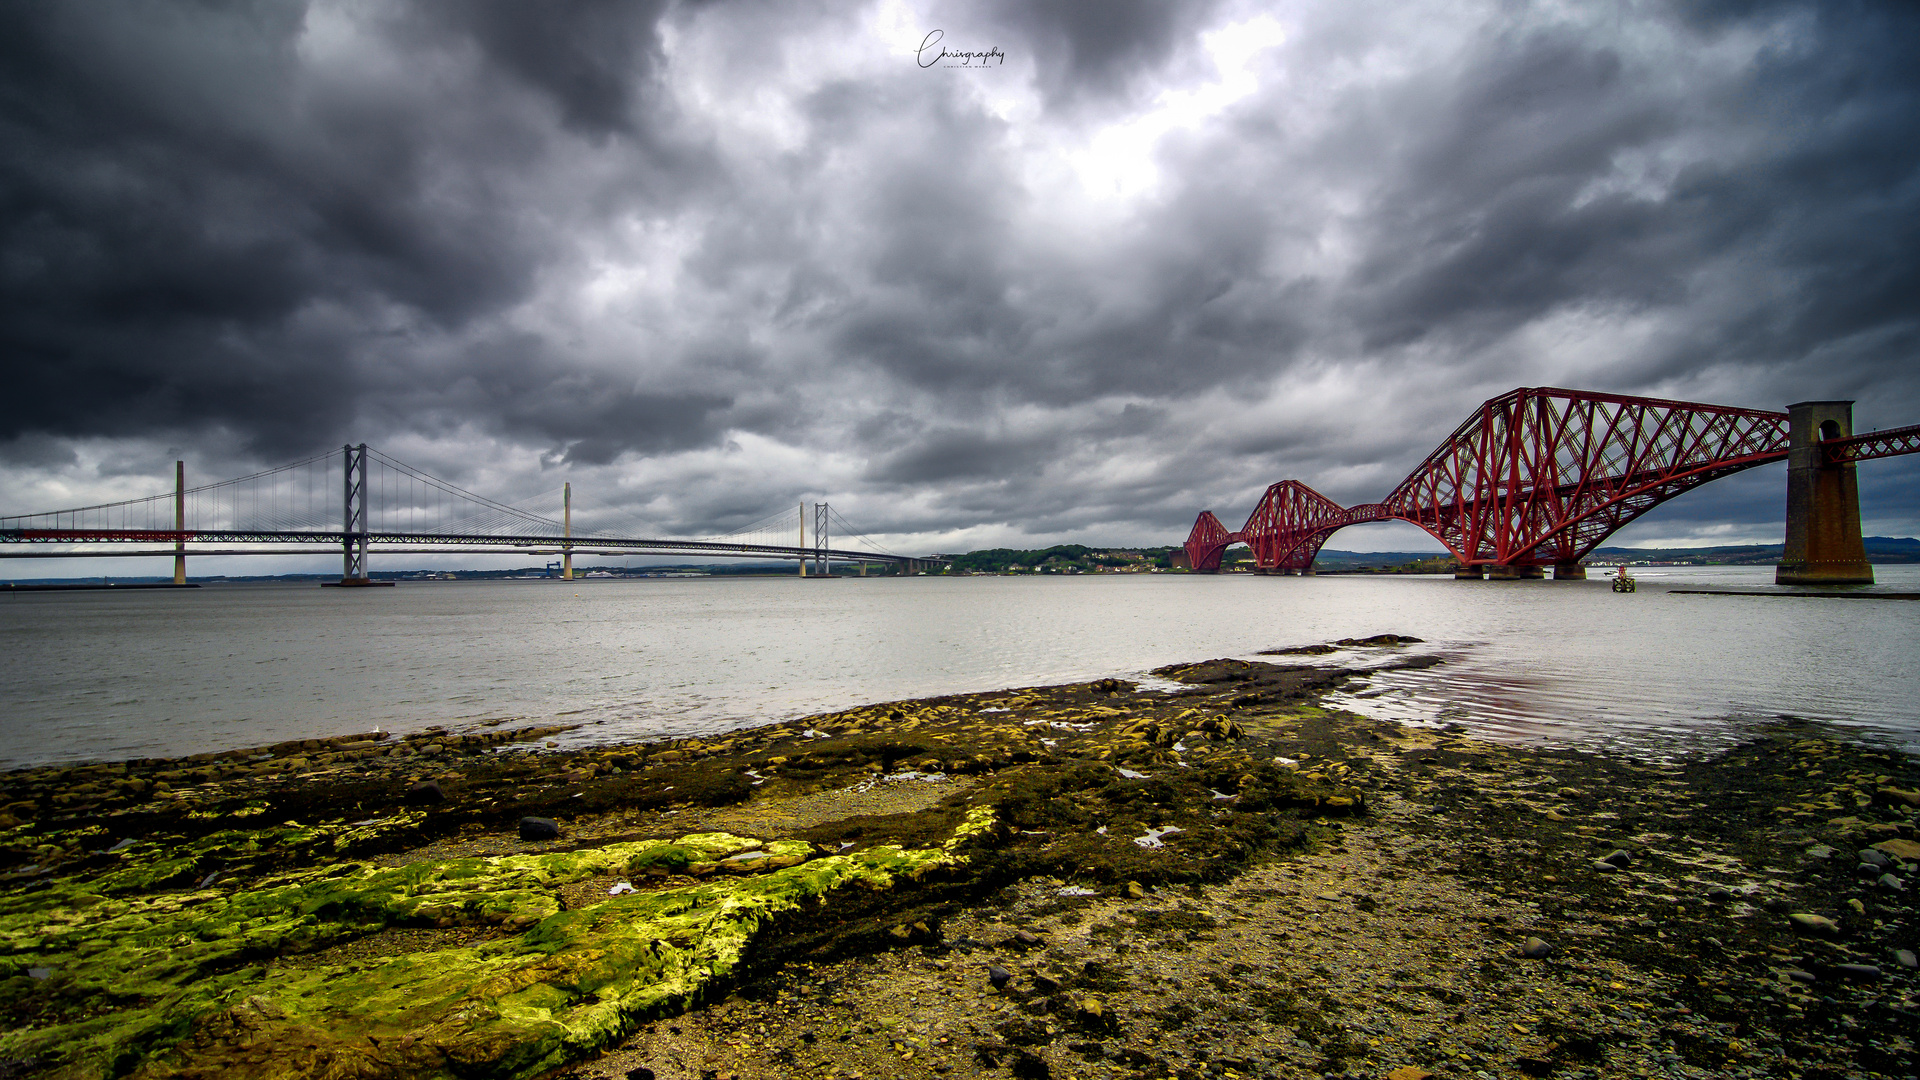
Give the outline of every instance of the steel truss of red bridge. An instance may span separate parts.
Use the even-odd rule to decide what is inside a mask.
[[[1920,425],[1856,436],[1851,433],[1851,401],[1804,402],[1781,412],[1552,388],[1521,388],[1486,401],[1381,502],[1343,508],[1302,481],[1288,480],[1270,486],[1240,531],[1230,533],[1210,510],[1200,513],[1184,549],[1192,570],[1217,573],[1227,547],[1247,543],[1259,574],[1306,574],[1327,538],[1348,525],[1393,520],[1411,521],[1441,541],[1459,564],[1461,577],[1542,577],[1551,565],[1557,578],[1584,578],[1582,560],[1615,531],[1662,503],[1707,482],[1759,465],[1790,459],[1786,551],[1776,579],[1782,583],[1871,583],[1861,538],[1854,462],[1920,451]]]

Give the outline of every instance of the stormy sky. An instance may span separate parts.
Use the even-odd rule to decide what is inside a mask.
[[[581,500],[677,536],[720,533],[802,500],[823,500],[900,551],[1179,542],[1203,507],[1237,528],[1267,483],[1299,477],[1344,504],[1378,500],[1481,401],[1520,385],[1553,385],[1769,408],[1814,398],[1856,398],[1859,430],[1920,421],[1920,7],[1891,3],[1068,2],[803,4],[656,2],[126,3],[0,6],[0,514],[50,509],[164,491],[181,456],[197,481],[232,476],[356,441],[508,503],[574,484]],[[1785,472],[1777,465],[1699,489],[1616,535],[1616,542],[1779,542]],[[1920,464],[1906,457],[1860,468],[1868,533],[1920,535]],[[1373,526],[1336,535],[1335,548],[1435,548],[1412,526]]]

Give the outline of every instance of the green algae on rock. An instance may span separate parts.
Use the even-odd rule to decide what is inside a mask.
[[[1348,672],[1218,660],[1161,672],[1191,687],[1169,694],[1117,680],[871,706],[709,740],[510,754],[512,733],[298,744],[196,764],[149,762],[30,771],[7,778],[13,814],[0,846],[27,865],[0,888],[0,1066],[14,1075],[193,1077],[530,1076],[604,1049],[647,1017],[676,1012],[726,988],[744,963],[925,942],[940,915],[929,906],[983,894],[1019,878],[1052,873],[1100,887],[1218,879],[1260,855],[1311,845],[1329,817],[1366,814],[1361,759],[1328,758],[1315,699]],[[953,794],[903,811],[787,818],[782,807],[848,798],[895,777],[944,776]],[[531,811],[560,820],[563,838],[541,847],[510,839],[517,816]],[[405,791],[425,779],[442,786],[446,803],[406,808]]]
[[[646,864],[648,855],[669,847],[717,859],[761,845],[751,839],[712,833],[548,854],[426,862],[386,868],[354,864],[292,874],[228,894],[208,890],[152,898],[106,899],[95,893],[62,893],[43,906],[16,902],[0,924],[12,972],[51,970],[71,997],[126,1003],[119,1009],[12,1032],[0,1040],[0,1058],[59,1061],[58,1076],[109,1076],[189,1030],[186,1041],[143,1062],[142,1076],[408,1075],[527,1075],[607,1044],[662,1007],[683,1006],[732,970],[755,933],[770,920],[853,885],[879,890],[954,861],[951,851],[874,847],[853,854],[824,856],[750,876],[636,893],[578,911],[558,911],[551,886]],[[377,964],[263,965],[283,951],[306,952],[381,925],[424,922],[483,922],[523,931],[469,947],[396,957]]]

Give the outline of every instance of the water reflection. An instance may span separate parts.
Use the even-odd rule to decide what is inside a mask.
[[[1642,568],[1638,593],[1612,594],[1605,582],[1455,582],[1449,578],[1185,576],[845,580],[828,586],[789,579],[418,584],[367,592],[299,586],[226,586],[182,594],[41,593],[0,600],[0,764],[186,753],[383,728],[400,731],[500,717],[580,722],[574,741],[707,733],[882,700],[1140,674],[1166,664],[1231,656],[1258,660],[1260,651],[1396,632],[1426,639],[1410,650],[1446,660],[1429,670],[1380,672],[1337,700],[1355,711],[1411,723],[1462,723],[1491,737],[1579,745],[1706,746],[1784,714],[1833,720],[1910,745],[1916,743],[1920,602],[1685,595],[1674,587],[1766,587],[1771,568]],[[1881,591],[1920,591],[1920,567],[1881,567]],[[1375,666],[1392,653],[1365,649],[1316,658],[1314,662]]]

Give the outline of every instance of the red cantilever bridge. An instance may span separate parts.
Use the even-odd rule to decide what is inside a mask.
[[[1287,480],[1269,487],[1242,529],[1230,533],[1210,510],[1200,513],[1184,549],[1194,571],[1217,572],[1225,549],[1243,541],[1252,551],[1257,573],[1305,574],[1328,537],[1349,525],[1398,519],[1418,525],[1444,544],[1461,566],[1460,577],[1542,577],[1550,564],[1557,578],[1585,577],[1581,561],[1611,534],[1657,505],[1712,480],[1773,461],[1790,460],[1786,549],[1776,579],[1783,584],[1872,582],[1861,536],[1854,462],[1920,451],[1920,425],[1854,436],[1851,431],[1851,401],[1805,402],[1781,412],[1551,388],[1521,388],[1487,401],[1381,502],[1342,507],[1300,480]]]

